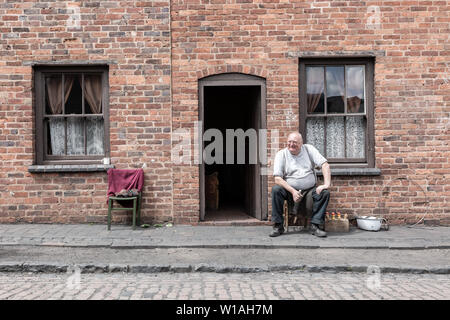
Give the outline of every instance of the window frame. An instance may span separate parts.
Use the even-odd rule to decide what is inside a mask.
[[[300,117],[299,126],[299,131],[306,140],[306,122],[309,117],[321,117],[319,118],[354,116],[363,115],[360,113],[347,113],[345,109],[343,113],[325,113],[322,115],[308,115],[307,111],[306,78],[306,67],[333,66],[363,65],[365,68],[365,115],[366,119],[365,146],[365,157],[364,161],[357,159],[345,158],[329,160],[330,166],[333,168],[375,168],[374,131],[374,66],[375,62],[373,57],[325,57],[323,58],[303,58],[299,59],[299,113]]]
[[[85,66],[87,65],[52,66],[46,65],[44,66],[36,66],[34,67],[35,121],[35,136],[36,164],[43,165],[60,165],[68,164],[72,165],[83,164],[102,164],[104,158],[110,158],[110,140],[109,133],[110,129],[109,116],[109,69],[107,65]],[[87,74],[92,73],[101,74],[102,80],[102,112],[104,131],[103,141],[104,151],[104,155],[47,155],[47,134],[44,122],[46,118],[49,118],[45,111],[46,106],[45,101],[45,76],[51,74],[79,74],[82,73]],[[97,115],[84,114],[84,101],[82,101],[82,114],[72,115],[64,114],[64,104],[63,106],[63,114],[50,116],[55,118],[59,117],[68,118],[72,117],[77,118],[100,117]]]

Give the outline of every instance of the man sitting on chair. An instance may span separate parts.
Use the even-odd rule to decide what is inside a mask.
[[[306,194],[308,190],[312,188],[313,208],[311,223],[311,231],[313,235],[320,237],[325,237],[327,233],[319,228],[324,225],[324,218],[330,195],[328,188],[330,187],[331,179],[330,167],[327,161],[319,152],[315,147],[309,144],[303,144],[302,136],[297,132],[292,132],[288,137],[288,147],[277,152],[274,162],[274,169],[275,185],[272,189],[272,220],[274,223],[273,230],[270,236],[275,237],[280,235],[284,232],[283,223],[283,206],[285,200],[298,202],[302,199],[299,193]],[[316,179],[314,171],[314,167],[321,167],[324,179],[324,184],[316,187]]]

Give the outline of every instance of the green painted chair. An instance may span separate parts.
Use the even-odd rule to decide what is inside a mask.
[[[140,226],[140,212],[141,206],[142,194],[143,193],[139,192],[138,196],[124,197],[110,196],[108,199],[108,230],[111,230],[111,225],[112,211],[133,211],[132,222],[132,227],[134,231],[136,228],[136,224]],[[122,206],[114,207],[114,201],[121,202],[125,201],[128,202],[132,201],[133,205],[132,207],[124,207]]]
[[[143,169],[115,169],[113,168],[108,170],[108,213],[107,222],[108,220],[107,230],[111,230],[112,211],[132,211],[132,222],[133,230],[136,229],[136,224],[140,226],[140,221],[142,198],[142,194],[144,182],[144,173]],[[113,205],[118,202],[118,205]]]

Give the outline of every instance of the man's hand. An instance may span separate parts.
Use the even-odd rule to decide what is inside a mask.
[[[292,194],[294,202],[299,202],[301,199],[301,190],[297,191],[295,189],[293,193],[292,191]]]
[[[323,191],[321,190],[328,189],[328,187],[324,185],[321,185],[316,188],[316,193],[319,194]]]

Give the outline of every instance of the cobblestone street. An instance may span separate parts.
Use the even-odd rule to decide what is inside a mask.
[[[148,299],[158,300],[163,299],[192,299],[196,300],[209,299],[275,300],[282,299],[337,299],[341,300],[378,299],[425,299],[438,300],[450,298],[450,277],[446,275],[408,274],[348,273],[311,273],[299,272],[235,274],[197,273],[113,274],[79,274],[76,270],[72,273],[47,274],[0,273],[0,299],[48,300],[57,299],[68,300]]]

